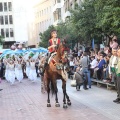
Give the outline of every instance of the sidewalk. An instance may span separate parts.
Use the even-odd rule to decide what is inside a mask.
[[[0,92],[0,120],[120,120],[120,115],[119,113],[120,109],[120,105],[118,105],[112,102],[112,100],[116,98],[116,93],[113,91],[109,91],[105,89],[94,87],[93,85],[92,89],[86,91],[84,90],[79,91],[79,92],[75,90],[75,87],[71,87],[70,85],[70,81],[68,81],[67,86],[67,90],[71,100],[72,104],[72,106],[65,110],[62,106],[63,102],[62,103],[63,96],[61,88],[61,81],[58,81],[58,88],[59,92],[58,95],[60,106],[61,104],[60,108],[56,108],[55,105],[55,98],[51,96],[51,103],[52,107],[51,108],[47,108],[46,106],[47,102],[47,94],[42,94],[40,88],[40,81],[37,81],[37,83],[32,83],[26,79],[22,81],[24,82],[22,83],[15,82],[17,83],[13,86],[11,86],[5,81],[3,81],[1,85],[0,83],[0,88],[3,88],[3,91]]]

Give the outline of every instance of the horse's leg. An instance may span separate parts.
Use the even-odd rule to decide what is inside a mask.
[[[66,91],[67,104],[70,106],[71,104],[71,102],[67,93]]]
[[[55,94],[55,98],[56,102],[55,105],[56,107],[60,107],[60,105],[58,101],[57,91],[58,92],[56,80],[56,78],[54,82]]]
[[[62,83],[63,95],[63,108],[67,108],[66,99],[66,81],[63,80]]]
[[[47,77],[47,90],[48,96],[47,103],[47,107],[51,107],[50,100],[50,95],[49,97],[50,93],[50,88],[49,87],[50,81]]]

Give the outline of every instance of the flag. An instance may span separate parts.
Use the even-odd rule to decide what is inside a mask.
[[[95,46],[94,43],[94,39],[93,37],[92,44],[92,48],[93,50]]]

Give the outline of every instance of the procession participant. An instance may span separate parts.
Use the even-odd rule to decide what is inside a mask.
[[[117,86],[117,99],[113,101],[116,103],[120,103],[120,50],[119,48],[117,52],[118,58],[118,62],[116,67],[116,71],[117,81],[116,80]]]
[[[33,82],[35,82],[37,79],[37,75],[35,67],[35,63],[36,61],[32,58],[31,57],[30,64],[30,68],[29,79]]]
[[[4,64],[6,65],[5,69],[6,67],[5,72],[5,80],[6,78],[7,82],[11,82],[9,80],[9,76],[8,76],[10,71],[9,68],[9,66],[7,62],[6,63],[4,59]],[[9,62],[9,59],[6,60]]]
[[[3,60],[0,60],[0,83],[2,81],[4,70],[4,65]]]
[[[2,81],[2,61],[0,59],[0,84]]]
[[[17,65],[17,71],[16,76],[17,80],[21,83],[21,82],[23,79],[23,74],[22,67],[22,63],[23,61],[22,60],[18,60]]]
[[[18,58],[15,58],[15,62],[14,60],[15,66],[15,77],[17,80],[18,68]]]
[[[11,61],[6,63],[9,65],[9,75],[8,73],[10,83],[12,84],[10,85],[13,85],[15,81],[15,64],[13,60],[9,60]]]
[[[51,33],[51,39],[49,41],[49,45],[48,49],[50,54],[51,55],[47,57],[49,58],[47,58],[45,64],[44,65],[43,72],[40,74],[43,76],[46,68],[49,63],[49,62],[54,55],[56,54],[57,48],[57,47],[60,43],[60,39],[58,38],[57,37],[57,31],[55,30],[54,29]]]
[[[117,53],[117,49],[112,49],[112,55],[109,61],[109,75],[112,80],[111,79],[111,83],[115,83],[115,87],[117,90],[117,79],[115,71],[116,66],[118,62]],[[118,102],[118,99],[114,100],[112,101],[114,102]]]
[[[25,60],[26,64],[26,74],[29,79],[30,67],[30,62],[28,58],[26,62]]]

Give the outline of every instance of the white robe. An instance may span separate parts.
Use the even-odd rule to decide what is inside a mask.
[[[20,64],[17,65],[16,77],[19,82],[21,82],[23,80],[23,76],[22,65]]]
[[[9,81],[12,83],[10,84],[14,84],[15,80],[15,73],[14,64],[9,64],[9,71],[8,75],[9,77]]]
[[[9,73],[9,65],[7,63],[5,73],[5,78],[9,83],[9,75],[8,77]]]
[[[35,62],[30,62],[30,68],[29,79],[33,81],[36,81],[37,79],[37,75],[35,67]]]

